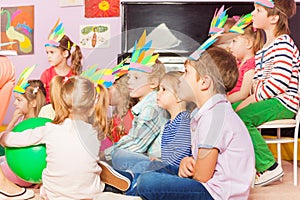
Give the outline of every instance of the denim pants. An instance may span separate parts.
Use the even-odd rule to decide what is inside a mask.
[[[182,178],[178,176],[178,167],[176,166],[167,165],[167,166],[156,171],[148,172],[144,173],[140,175],[137,181],[136,195],[140,196],[142,199],[153,200],[157,200],[161,199],[168,200],[180,199],[189,200],[214,200],[210,194],[203,185],[199,182],[193,179],[187,178]]]

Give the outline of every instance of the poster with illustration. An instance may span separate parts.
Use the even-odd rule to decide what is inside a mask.
[[[59,6],[61,7],[76,6],[83,6],[84,4],[84,0],[59,0]]]
[[[85,17],[87,18],[91,18],[110,17],[119,17],[120,15],[120,0],[85,0]]]
[[[107,48],[109,47],[110,35],[110,25],[106,24],[102,24],[98,25],[81,25],[80,28],[80,44],[82,48]]]
[[[16,50],[18,55],[34,54],[34,8],[33,4],[28,6],[3,7],[1,7],[1,43],[13,42],[11,43],[13,44],[1,47],[1,50]]]

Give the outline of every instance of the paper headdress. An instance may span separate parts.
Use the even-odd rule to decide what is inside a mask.
[[[24,94],[26,89],[29,85],[28,80],[28,78],[36,66],[37,65],[33,65],[33,66],[25,68],[21,74],[16,85],[13,90],[15,92],[22,94]]]
[[[114,82],[120,77],[128,72],[128,65],[124,66],[124,64],[127,60],[129,58],[126,58],[116,66],[113,68],[112,69],[108,68],[97,70],[97,65],[94,65],[90,67],[86,70],[82,72],[81,76],[82,76],[90,80],[95,84],[101,84],[108,88],[113,85]]]
[[[229,31],[229,32],[243,34],[244,32],[244,28],[245,28],[250,24],[252,23],[252,15],[253,14],[249,13],[243,16],[233,25]]]
[[[224,4],[219,10],[219,12],[217,8],[214,14],[213,19],[212,19],[209,31],[209,35],[219,33],[217,32],[224,31],[224,28],[223,28],[227,20],[228,16],[226,12],[227,12],[227,8],[225,11],[224,8]]]
[[[209,38],[194,52],[187,58],[193,60],[198,60],[204,51],[208,48],[215,42],[217,41],[217,37],[218,37],[224,32],[222,31],[219,32],[215,34],[214,34]]]
[[[48,38],[48,40],[45,45],[45,46],[49,46],[58,47],[60,45],[60,41],[63,37],[65,34],[64,28],[62,23],[58,22],[61,20],[59,18],[56,23],[52,29],[50,34]]]
[[[146,43],[146,31],[144,31],[138,42],[136,40],[134,46],[130,62],[129,70],[134,70],[142,72],[146,72],[148,73],[152,71],[152,66],[158,58],[159,54],[154,55],[153,56],[154,50],[152,47],[151,49],[152,41],[148,41],[150,42]]]
[[[258,4],[265,7],[270,8],[274,8],[275,6],[274,2],[272,1],[274,0],[255,0],[255,4]]]

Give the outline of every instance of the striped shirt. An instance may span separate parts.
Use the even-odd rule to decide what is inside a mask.
[[[178,166],[183,158],[192,155],[191,152],[191,144],[190,121],[190,113],[187,111],[185,111],[180,113],[176,116],[174,120],[169,120],[166,124],[163,132],[161,145],[162,161],[167,163],[168,164]]]
[[[108,148],[104,151],[106,160],[111,160],[111,156],[116,148],[125,149],[133,152],[142,153],[147,153],[152,155],[149,149],[156,152],[156,149],[152,149],[151,147],[154,142],[159,135],[161,131],[161,127],[167,122],[167,117],[166,119],[167,114],[165,110],[162,109],[156,104],[157,92],[153,91],[145,97],[132,108],[132,112],[134,116],[132,123],[132,127],[129,131],[128,135],[123,136],[120,140],[111,147]],[[160,152],[160,146],[158,151]]]
[[[299,75],[299,51],[290,36],[285,34],[278,37],[275,40],[272,44],[258,51],[255,57],[255,61],[256,65],[254,79],[258,81],[254,94],[256,101],[259,101],[271,98],[275,98],[279,100],[284,106],[293,112],[296,113],[298,109],[299,103],[298,87]]]

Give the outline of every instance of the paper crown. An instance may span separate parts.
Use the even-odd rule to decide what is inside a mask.
[[[222,31],[219,32],[215,34],[214,34],[209,38],[195,51],[187,58],[193,60],[198,60],[204,51],[208,48],[215,42],[216,42],[218,38],[216,37],[218,37],[224,32]]]
[[[146,41],[146,32],[144,29],[144,31],[140,38],[138,42],[136,40],[134,46],[130,62],[129,70],[134,70],[142,72],[146,72],[148,73],[152,71],[152,67],[159,55],[160,54],[153,55],[154,51],[154,48],[151,48],[152,42],[152,40],[150,40],[147,44]]]
[[[96,65],[94,65],[90,67],[86,70],[82,72],[81,76],[82,76],[88,79],[94,83],[95,84],[101,84],[108,88],[113,85],[116,80],[128,72],[128,65],[124,65],[128,58],[126,58],[116,66],[113,68],[112,69],[108,68],[97,70],[98,66]]]
[[[229,32],[243,34],[244,32],[244,27],[245,29],[248,25],[252,23],[252,15],[253,14],[249,13],[243,16],[230,28]]]
[[[21,74],[16,85],[13,90],[15,92],[22,94],[24,94],[26,89],[29,85],[28,80],[28,78],[36,66],[37,65],[33,65],[33,66],[25,68]]]
[[[217,8],[214,14],[213,18],[211,22],[209,31],[209,35],[219,33],[217,32],[224,31],[224,28],[223,28],[226,22],[228,17],[227,13],[226,13],[228,9],[224,10],[224,4],[219,10],[219,12]]]
[[[275,6],[274,2],[272,1],[274,0],[256,0],[254,1],[256,5],[257,4],[258,4],[265,7],[270,8],[274,8]]]
[[[64,28],[62,23],[58,22],[61,20],[59,18],[56,23],[52,29],[50,34],[48,38],[48,40],[45,45],[45,46],[49,46],[58,47],[60,45],[60,41],[63,37],[65,34]]]

